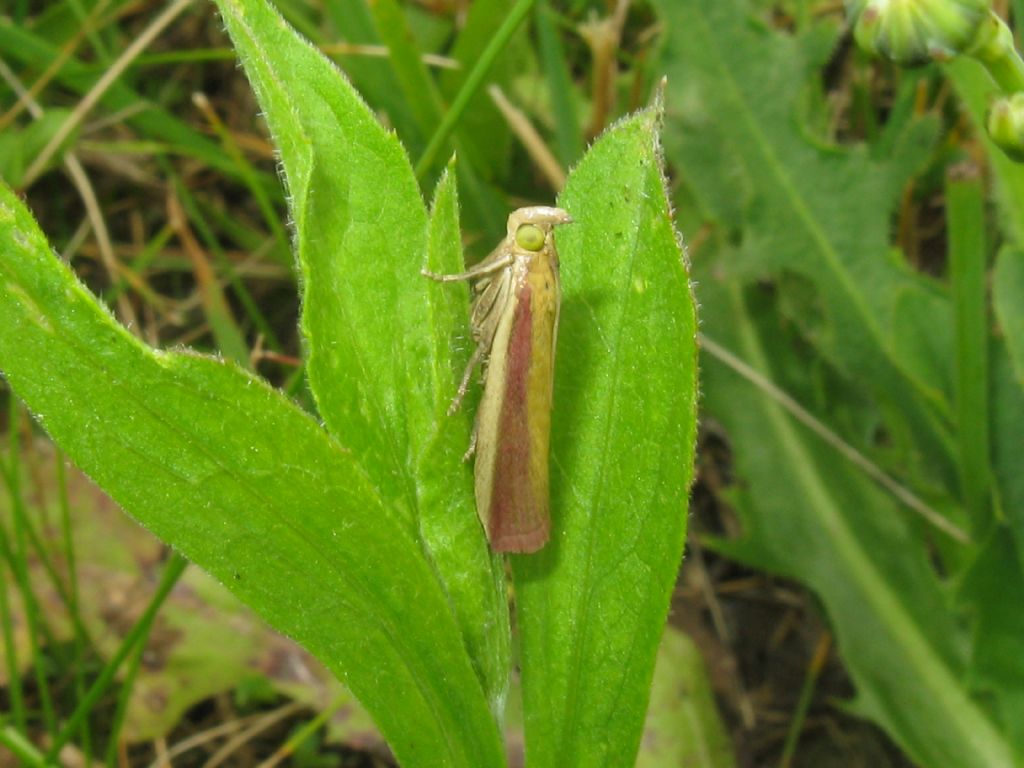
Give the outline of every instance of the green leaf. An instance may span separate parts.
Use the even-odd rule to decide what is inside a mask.
[[[987,301],[987,272],[988,252],[985,228],[985,205],[982,182],[975,166],[960,166],[949,170],[946,182],[946,207],[948,226],[948,261],[955,313],[957,386],[956,391],[957,430],[961,475],[961,496],[974,531],[983,533],[991,529],[990,489],[992,482],[989,445],[989,369],[990,322]]]
[[[0,188],[0,368],[46,429],[83,470],[144,525],[215,576],[277,628],[299,640],[341,677],[372,713],[400,759],[407,765],[501,765],[503,758],[497,732],[445,596],[428,561],[400,511],[384,501],[365,472],[316,423],[277,392],[231,364],[193,354],[156,352],[142,345],[117,324],[53,254],[26,210],[8,189]]]
[[[995,313],[1016,373],[1016,380],[1024,387],[1024,247],[1005,247],[999,252],[992,280],[992,289]]]
[[[403,9],[396,0],[378,0],[368,4],[375,23],[375,30],[388,49],[388,61],[401,90],[402,100],[414,117],[420,134],[429,137],[440,123],[443,107],[440,94],[423,61],[421,51],[406,20]]]
[[[395,127],[406,148],[415,156],[422,150],[426,139],[413,114],[411,106],[405,98],[390,60],[355,53],[344,57],[341,61],[342,68],[357,89],[376,110],[384,115],[388,124]],[[354,45],[380,45],[380,38],[367,0],[349,3],[326,3],[323,11],[333,23],[339,39]]]
[[[933,550],[919,525],[882,490],[733,371],[710,356],[701,362],[707,408],[725,428],[734,451],[734,466],[740,490],[733,497],[742,519],[744,538],[716,545],[723,553],[803,581],[820,596],[830,618],[843,659],[857,687],[856,710],[884,726],[916,762],[930,766],[1012,766],[1017,758],[983,705],[970,697],[965,677],[967,636],[956,621],[943,584],[931,565]],[[797,380],[806,359],[794,353],[792,342],[770,303],[743,296],[737,287],[709,274],[702,282],[703,316],[721,335],[714,339],[788,391],[797,393],[808,385]]]
[[[664,633],[659,648],[643,741],[635,768],[734,768],[736,761],[732,754],[731,743],[718,712],[714,694],[699,650],[688,636],[669,625]]]
[[[506,121],[483,88],[472,99],[460,119],[456,132],[461,151],[465,151],[467,160],[485,178],[501,177],[508,163],[511,135]],[[451,50],[452,57],[460,63],[460,68],[441,73],[441,91],[450,103],[454,100],[487,47],[512,10],[514,5],[506,0],[476,0],[469,7],[465,22]],[[515,72],[522,70],[523,54],[518,51],[525,36],[518,32],[490,67],[487,80],[506,89]]]
[[[463,457],[467,449],[472,410],[464,406],[457,414],[448,415],[448,407],[457,390],[472,347],[467,322],[469,299],[466,283],[434,285],[419,277],[429,296],[431,347],[429,380],[435,426],[432,439],[424,448],[417,466],[422,530],[439,572],[443,574],[472,658],[499,723],[508,693],[511,645],[505,569],[502,557],[490,552],[476,513],[472,471]],[[439,181],[432,208],[429,235],[427,268],[442,275],[464,270],[456,182],[453,162]]]
[[[69,117],[70,110],[53,109],[44,113],[39,119],[27,124],[24,128],[7,127],[0,136],[0,177],[13,188],[21,185],[24,172]],[[74,131],[65,139],[62,146],[67,147],[77,139],[78,132]]]
[[[954,313],[944,287],[915,273],[890,246],[891,210],[933,139],[933,126],[907,118],[906,98],[897,99],[882,135],[872,146],[830,147],[809,128],[823,123],[821,110],[814,111],[821,68],[835,38],[834,28],[817,28],[795,37],[758,22],[753,4],[739,0],[655,0],[668,31],[664,54],[679,129],[668,136],[669,148],[711,234],[702,247],[698,281],[706,340],[737,356],[830,426],[850,424],[844,437],[873,456],[893,457],[897,477],[910,476],[936,498],[935,505],[959,515],[956,455],[952,452],[954,384]],[[973,646],[960,612],[966,607],[950,600],[948,577],[977,555],[979,544],[938,538],[859,471],[786,414],[772,399],[709,356],[703,366],[707,412],[728,434],[737,481],[731,496],[742,518],[744,538],[718,545],[722,552],[803,581],[820,596],[857,689],[856,709],[884,726],[916,762],[929,766],[1016,765],[1022,754],[992,712],[990,696],[975,696],[968,670],[971,654],[984,651],[978,636]],[[1007,394],[1005,357],[996,348],[990,356],[992,460],[1009,496],[1012,466],[1019,465],[1021,410]],[[794,272],[812,297],[793,303]],[[823,386],[813,375],[824,370],[840,387]],[[985,344],[985,328],[974,324],[971,342]],[[1001,707],[1016,694],[1008,684]],[[972,299],[979,297],[975,272]],[[804,317],[792,307],[812,309]]]
[[[439,490],[436,479],[464,471],[447,435],[461,424],[463,446],[468,438],[467,421],[452,422],[444,413],[449,396],[438,398],[439,389],[454,393],[458,378],[429,363],[437,354],[437,333],[449,342],[451,330],[432,321],[434,288],[419,274],[428,250],[428,218],[409,160],[395,135],[385,130],[337,69],[262,3],[224,0],[219,5],[278,147],[288,187],[304,289],[302,327],[307,341],[309,382],[326,425],[367,473],[377,492],[401,515],[411,535],[425,536],[433,566],[450,598],[492,709],[499,712],[507,686],[508,666],[507,612],[500,561],[492,559],[475,520],[469,486]],[[459,249],[456,205],[446,184],[439,194],[441,222],[434,221],[435,248]],[[440,369],[447,375],[443,383],[436,380]],[[453,539],[451,528],[463,533]]]
[[[999,505],[1017,538],[1018,548],[1024,547],[1024,474],[1021,470],[1021,437],[1024,433],[1024,389],[1019,371],[1015,366],[1005,345],[994,344],[991,357],[992,403],[989,428],[992,438],[992,457],[999,497]]]
[[[968,56],[959,56],[943,66],[976,129],[977,136],[986,150],[994,180],[993,188],[995,200],[1000,207],[1002,228],[1012,244],[1018,247],[1024,247],[1024,164],[1011,159],[992,142],[985,127],[987,114],[997,87],[980,62]]]
[[[661,110],[651,108],[618,124],[598,140],[570,177],[560,203],[576,220],[558,231],[563,294],[559,331],[552,432],[552,540],[540,553],[512,559],[523,650],[521,654],[527,757],[530,766],[631,765],[636,758],[657,648],[682,551],[694,446],[696,385],[694,303],[661,172],[657,135]]]
[[[935,124],[926,120],[896,126],[885,158],[872,157],[865,146],[844,149],[813,140],[805,118],[808,89],[818,88],[817,72],[835,44],[835,26],[821,26],[796,39],[755,22],[747,0],[654,0],[667,32],[661,59],[669,83],[668,118],[676,129],[666,134],[666,151],[701,203],[706,222],[742,244],[720,268],[744,283],[773,278],[786,269],[805,276],[816,288],[823,313],[814,330],[814,343],[822,355],[889,409],[888,418],[910,424],[915,444],[907,459],[925,482],[957,489],[957,474],[949,428],[951,406],[896,347],[895,312],[915,294],[915,318],[936,304],[928,300],[929,282],[889,256],[889,215],[911,174],[921,165],[935,138]],[[926,332],[946,319],[940,311],[918,330]]]
[[[970,673],[972,684],[996,704],[995,710],[1008,734],[1020,748],[1024,751],[1024,658],[1020,653],[1020,638],[1024,636],[1024,570],[1014,538],[1003,527],[996,527],[988,541],[980,548],[974,566],[967,575],[961,589],[970,604],[978,606],[975,627],[975,650],[972,656]]]
[[[408,464],[407,407],[418,399],[406,393],[405,346],[411,346],[416,359],[422,359],[426,338],[422,325],[426,292],[400,291],[416,276],[425,252],[427,215],[398,139],[386,132],[337,69],[307,42],[298,37],[265,3],[225,0],[220,5],[226,25],[254,89],[279,151],[287,185],[304,288],[302,327],[306,338],[310,385],[325,423],[346,445],[387,496],[403,506],[412,526],[416,492],[410,476],[395,476],[395,466]]]

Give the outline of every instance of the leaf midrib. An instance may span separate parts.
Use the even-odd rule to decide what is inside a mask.
[[[811,212],[798,188],[775,151],[771,141],[759,128],[759,124],[731,71],[724,61],[703,5],[698,5],[692,14],[699,20],[705,44],[705,51],[709,51],[716,73],[717,82],[721,83],[733,104],[734,113],[740,117],[770,176],[774,177],[784,199],[789,200],[798,221],[802,223],[811,241],[817,245],[825,263],[859,315],[862,323],[869,331],[878,348],[883,350],[886,359],[892,364],[891,356],[877,319],[853,285],[852,280],[840,264],[839,255]]]
[[[598,499],[602,506],[607,497],[604,491],[609,460],[608,451],[612,442],[611,437],[622,370],[620,356],[623,345],[622,340],[631,303],[637,298],[635,292],[630,289],[639,251],[641,213],[645,206],[645,199],[639,194],[634,206],[633,227],[633,241],[624,284],[628,288],[618,316],[615,340],[612,347],[612,372],[610,393],[605,410],[605,427],[602,441],[598,474],[595,480],[593,498]],[[593,578],[596,543],[607,534],[606,529],[591,524],[588,528],[588,543],[585,549],[581,583],[592,587],[580,591],[570,626],[593,627],[596,623],[585,618],[592,612],[591,606],[595,597],[596,584]],[[582,687],[580,680],[584,676],[582,660],[584,655],[583,642],[591,637],[590,632],[578,634],[579,641],[573,644],[569,660],[567,720],[563,727],[563,734],[577,734],[580,711],[578,700]],[[565,761],[565,765],[577,765],[577,739],[572,739],[572,758]],[[596,506],[592,516],[600,519],[600,514]],[[645,174],[646,167],[642,166],[640,172],[641,180]],[[646,114],[635,117],[638,121],[648,118]],[[601,327],[595,320],[590,326],[596,329]]]
[[[812,470],[816,463],[781,409],[765,401],[764,411],[789,459],[785,462],[797,475],[812,508],[825,520],[833,548],[846,564],[845,570],[862,586],[860,593],[867,602],[874,605],[876,615],[892,628],[894,636],[904,638],[904,659],[915,671],[915,677],[936,694],[935,699],[942,702],[956,701],[956,706],[946,707],[951,715],[944,720],[960,732],[960,742],[971,746],[983,760],[978,765],[1012,766],[1009,747],[991,723],[962,691],[934,650],[923,638],[919,629],[892,594],[890,587],[871,562],[817,473]],[[729,288],[733,305],[739,308],[733,315],[746,359],[758,370],[768,370],[770,366],[744,308],[737,287]]]

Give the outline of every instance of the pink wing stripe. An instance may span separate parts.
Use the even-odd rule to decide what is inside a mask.
[[[532,359],[533,321],[530,286],[525,282],[516,298],[516,307],[507,350],[506,383],[500,416],[494,470],[494,484],[489,515],[489,538],[494,551],[530,552],[540,548],[548,538],[548,520],[542,509],[547,500],[539,500],[530,473],[530,447],[528,382]]]

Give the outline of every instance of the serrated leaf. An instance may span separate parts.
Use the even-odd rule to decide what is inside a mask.
[[[616,125],[597,141],[570,177],[559,202],[576,220],[557,232],[563,289],[552,422],[552,541],[536,555],[512,558],[520,629],[527,761],[532,766],[630,765],[636,759],[655,656],[682,550],[695,435],[695,314],[688,278],[663,184],[657,138],[659,111],[651,108]]]

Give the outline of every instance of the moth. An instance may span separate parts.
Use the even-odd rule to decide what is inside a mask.
[[[423,270],[424,276],[443,282],[469,280],[472,288],[471,330],[476,346],[448,413],[455,413],[465,395],[474,370],[481,364],[484,386],[466,459],[475,453],[475,494],[477,510],[493,551],[527,553],[543,548],[550,534],[549,453],[553,379],[560,301],[559,262],[553,236],[555,226],[573,221],[566,211],[552,207],[523,207],[509,214],[506,237],[483,261],[461,274],[442,275]]]

